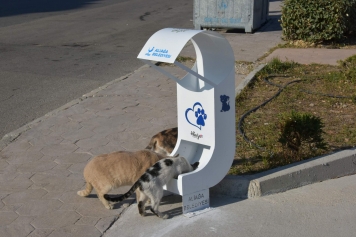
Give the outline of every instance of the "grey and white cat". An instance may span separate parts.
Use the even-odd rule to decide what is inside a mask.
[[[131,188],[128,192],[121,196],[116,198],[111,197],[107,194],[103,195],[105,199],[112,202],[119,202],[124,200],[131,196],[135,191],[139,193],[138,205],[138,209],[141,216],[145,216],[145,206],[146,202],[150,199],[151,203],[151,211],[156,215],[161,218],[166,219],[169,217],[168,214],[163,215],[158,209],[161,199],[163,196],[163,186],[167,184],[171,180],[181,174],[193,171],[199,166],[199,162],[195,162],[193,165],[189,164],[187,160],[183,157],[172,157],[163,159],[157,162],[146,171]]]

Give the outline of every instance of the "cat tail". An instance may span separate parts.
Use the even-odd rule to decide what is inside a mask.
[[[83,190],[78,191],[77,193],[80,197],[81,196],[85,197],[89,195],[93,189],[93,186],[88,182],[87,181],[85,189]]]
[[[109,194],[104,194],[104,198],[108,201],[115,202],[120,202],[128,198],[134,193],[136,189],[140,187],[141,184],[139,179],[130,189],[128,192],[120,196],[115,198],[108,195]]]

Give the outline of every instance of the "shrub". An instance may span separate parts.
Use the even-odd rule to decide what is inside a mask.
[[[315,42],[317,43],[325,41],[341,39],[344,35],[356,32],[356,0],[285,0],[282,9],[281,25],[283,30],[283,35],[286,40],[301,40],[309,42]]]

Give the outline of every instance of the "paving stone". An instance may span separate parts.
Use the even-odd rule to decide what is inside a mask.
[[[84,170],[80,171],[77,173],[72,173],[67,177],[70,179],[78,179],[83,180],[83,171]]]
[[[123,147],[127,150],[133,151],[140,150],[144,149],[148,144],[150,140],[151,139],[146,138],[142,138],[142,139],[127,141],[122,144]]]
[[[102,126],[96,127],[93,130],[94,133],[97,134],[101,134],[102,136],[106,136],[114,131],[117,133],[123,132],[126,129],[118,125],[111,126],[113,125],[111,124],[103,124]]]
[[[78,204],[76,203],[64,203],[59,209],[59,210],[68,211],[76,211],[77,207],[78,209]]]
[[[138,118],[132,116],[132,114],[124,113],[126,114],[121,114],[114,116],[111,117],[105,122],[109,123],[109,122],[113,124],[119,128],[120,128],[121,125],[127,123],[133,123],[133,122],[138,120]]]
[[[163,128],[162,129],[162,131],[164,127],[168,127],[167,126],[172,124],[176,122],[174,121],[177,121],[177,118],[171,119],[173,118],[168,117],[164,117],[164,116],[160,118],[152,119],[150,120],[151,124],[158,125]]]
[[[16,178],[16,177],[20,174],[16,173],[17,165],[8,165],[5,170],[1,173],[0,174],[0,186],[4,183],[5,183]]]
[[[0,185],[0,189],[3,191],[12,191],[23,190],[29,188],[33,183],[29,178],[33,175],[31,174],[20,174],[15,177],[15,178],[11,180],[6,182],[2,182]]]
[[[97,112],[96,115],[102,117],[108,118],[118,115],[127,113],[126,112],[122,107],[124,106],[115,107],[114,105],[110,110],[100,111]]]
[[[28,152],[33,151],[39,151],[44,148],[44,147],[48,145],[48,144],[43,143],[39,143],[35,145],[32,145],[31,147],[27,149]]]
[[[22,191],[12,193],[1,199],[6,205],[10,205],[20,203],[24,203],[34,199],[39,199],[45,195],[46,193],[47,195],[47,191],[40,189],[35,190],[33,189],[28,189],[24,190],[20,190]]]
[[[44,228],[55,229],[60,228],[66,226],[72,225],[80,219],[81,217],[79,214],[74,211],[65,211],[57,210],[48,214],[36,217],[31,223],[31,225],[35,227],[37,230],[37,228],[44,229]]]
[[[15,213],[17,209],[18,209],[24,204],[15,204],[13,205],[7,205],[3,206],[2,210],[0,211],[5,212],[13,212]]]
[[[83,148],[79,147],[76,151],[78,153],[86,153],[92,155],[90,151],[92,148],[91,147]]]
[[[74,151],[79,148],[76,145],[72,144],[58,144],[54,145],[49,145],[44,147],[41,151],[44,155],[55,156],[60,156],[74,152]]]
[[[142,105],[138,105],[136,106],[128,107],[124,109],[128,114],[138,114],[138,113],[150,111],[153,108],[151,107],[150,107]]]
[[[99,237],[101,236],[101,232],[93,226],[85,225],[72,225],[64,227],[57,229],[50,234],[49,237],[74,237],[72,236],[79,237]]]
[[[18,218],[18,216],[15,212],[5,211],[7,212],[2,211],[1,213],[0,211],[0,226],[2,227],[8,225]]]
[[[81,218],[74,224],[77,225],[88,225],[95,226],[98,222],[100,219],[100,217],[85,217],[85,216]]]
[[[109,216],[111,217],[107,217],[101,218],[95,226],[101,233],[104,233],[112,224],[118,217],[116,216]]]
[[[96,147],[103,146],[109,143],[109,140],[105,139],[107,138],[91,137],[93,138],[88,138],[81,140],[76,143],[77,146],[81,148],[91,148]]]
[[[62,178],[61,175],[56,174],[40,173],[35,173],[31,178],[31,179],[34,183],[38,185],[43,184],[48,184],[56,181]],[[70,171],[68,174],[69,175]]]
[[[132,131],[137,133],[146,138],[147,137],[151,138],[153,136],[159,132],[163,131],[164,129],[164,127],[153,124],[148,120],[146,119],[141,119],[138,121],[140,121],[137,126],[131,128],[130,127],[128,132]],[[176,121],[175,122],[176,124]]]
[[[108,109],[111,109],[113,106],[106,101],[108,100],[104,97],[89,97],[84,101],[80,104],[89,111],[100,111]]]
[[[66,117],[56,116],[51,116],[49,117],[40,123],[35,127],[34,127],[35,129],[46,128],[50,128],[54,126],[58,126],[60,124],[65,124],[70,122],[70,119]]]
[[[31,178],[32,181],[37,185],[41,187],[43,187],[43,184],[47,184],[51,182],[56,182],[57,180],[66,178],[72,173],[67,169],[70,165],[71,164],[67,164],[63,165],[58,165],[52,169],[44,172],[34,174]]]
[[[55,230],[51,229],[36,229],[32,231],[27,237],[47,237]]]
[[[63,140],[63,138],[61,136],[57,135],[48,135],[44,137],[34,138],[30,139],[29,142],[34,146],[43,146],[53,144],[60,144]]]
[[[43,185],[43,188],[49,192],[56,191],[63,191],[61,192],[68,191],[73,191],[78,190],[82,187],[83,183],[83,181],[78,179],[70,179],[66,178],[68,179],[61,179],[55,180],[55,181],[48,184]]]
[[[30,129],[21,134],[22,137],[25,137],[29,139],[32,138],[36,137],[37,138],[51,134],[53,132],[50,129],[51,126],[54,126],[52,125],[45,127],[47,128],[42,128],[37,124]]]
[[[93,111],[86,111],[85,113],[75,114],[72,115],[68,117],[71,121],[81,122],[80,123],[81,125],[85,125],[85,121],[98,117],[99,116],[95,115],[95,112]]]
[[[59,199],[63,193],[63,191],[51,191],[49,192],[40,199],[54,199],[59,200]]]
[[[62,143],[66,142],[67,143],[74,143],[79,140],[92,137],[94,134],[94,132],[86,128],[81,128],[81,129],[74,131],[69,131],[62,134],[61,137],[65,139],[64,140]]]
[[[93,195],[90,197],[82,198],[82,202],[76,211],[83,216],[98,217],[106,217],[113,216],[117,215],[121,213],[121,208],[117,209],[110,210],[106,209],[102,203],[96,196],[97,195]],[[91,198],[91,197],[95,197],[96,198]],[[129,199],[132,201],[132,198]]]
[[[33,218],[34,217],[18,217],[17,219],[10,224],[2,227],[0,229],[0,236],[9,237],[25,237],[29,235],[34,229],[33,226],[30,225],[30,223]]]
[[[19,149],[21,151],[25,151],[32,146],[31,145],[27,140],[24,141],[15,141],[11,143],[3,149],[0,153],[0,157],[5,156],[11,156],[15,153],[18,153]]]
[[[41,152],[35,151],[23,151],[19,150],[21,151],[11,154],[11,156],[6,156],[5,160],[10,164],[19,164],[30,163],[38,160],[43,157],[43,154]]]
[[[114,123],[111,121],[110,123],[108,120],[108,123],[102,126],[97,127],[93,128],[93,130],[95,134],[94,139],[99,139],[103,137],[107,138],[106,137],[111,134],[115,134],[124,132],[126,129],[126,127],[121,124]]]
[[[55,135],[60,135],[64,133],[73,131],[77,131],[82,128],[82,127],[79,122],[73,121],[71,121],[66,123],[60,124],[56,126],[51,127],[51,129]]]
[[[79,196],[75,190],[75,192],[71,191],[69,192],[62,192],[58,199],[64,203],[68,203],[79,204],[78,206],[77,204],[78,208],[80,204],[82,204],[85,199],[97,199],[96,194],[89,197],[88,198]],[[82,187],[77,190],[78,191],[85,187],[84,185]],[[93,203],[97,204],[95,200],[91,200],[93,201]],[[95,193],[95,191],[94,189],[92,193]],[[84,182],[82,183],[84,184]]]
[[[122,145],[122,143],[120,143],[120,145],[114,143],[116,142],[109,142],[107,145],[90,149],[90,152],[95,156],[102,154],[106,154],[111,153],[117,151],[122,151],[126,150]]]
[[[38,216],[53,212],[53,211],[57,210],[61,207],[63,203],[58,200],[47,200],[41,199],[43,200],[32,200],[28,202],[27,202],[23,205],[16,211],[18,215],[23,216]]]
[[[0,171],[3,171],[5,169],[9,166],[9,163],[6,161],[2,159],[0,161]]]
[[[82,163],[86,163],[92,156],[86,153],[72,153],[64,156],[60,156],[58,157],[53,161],[59,164],[71,164]]]
[[[76,104],[65,110],[61,111],[60,116],[63,117],[68,117],[75,114],[81,114],[86,112],[87,110],[80,104],[82,103],[77,103],[79,104]]]
[[[83,174],[84,169],[87,163],[87,162],[84,163],[72,164],[68,169],[70,172],[75,173]]]
[[[118,141],[118,142],[122,143],[126,141],[134,141],[141,138],[141,135],[138,133],[133,132],[129,132],[125,131],[126,132],[115,133],[111,134],[106,137],[107,139],[114,142],[114,141]]]
[[[39,162],[34,162],[21,165],[17,168],[18,172],[30,172],[34,173],[37,172],[41,172],[53,169],[57,164],[55,162],[51,161],[41,161]]]

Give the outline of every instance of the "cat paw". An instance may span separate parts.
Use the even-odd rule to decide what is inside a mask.
[[[122,207],[126,208],[130,206],[128,203],[124,203],[123,205],[122,203]]]
[[[113,209],[113,204],[112,204],[105,205],[106,208],[110,210]]]

